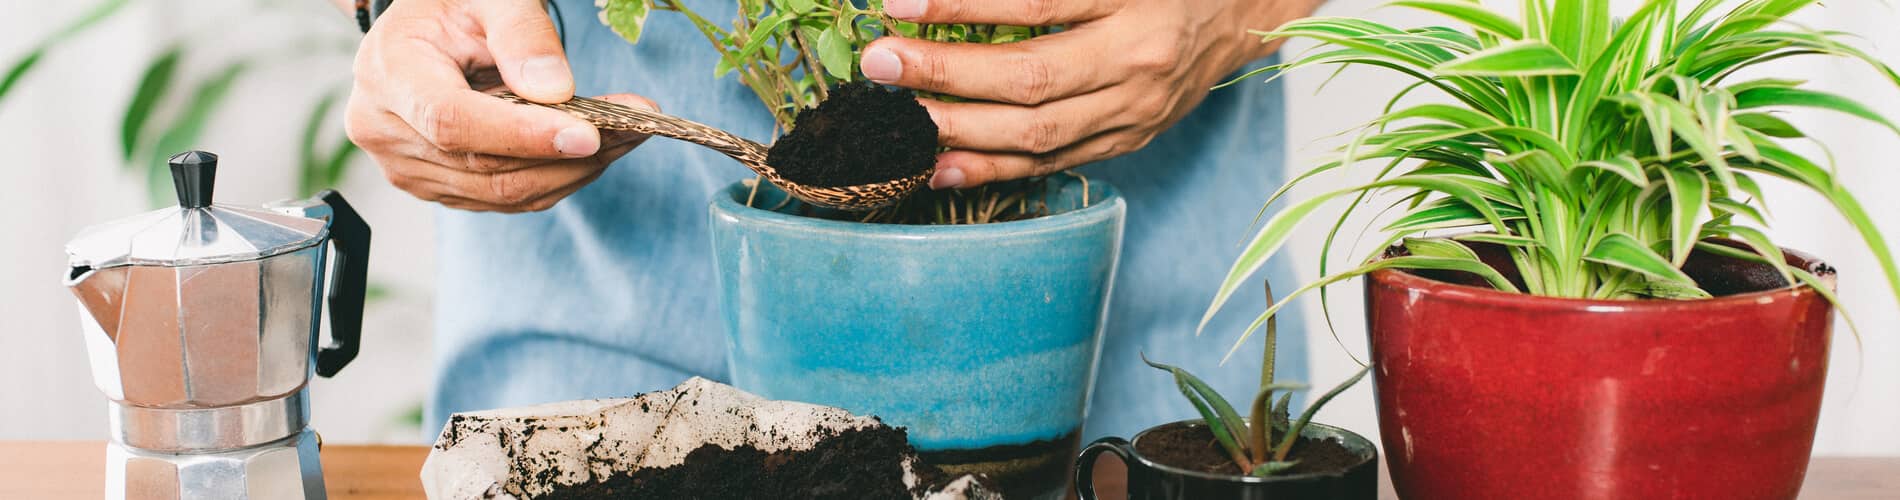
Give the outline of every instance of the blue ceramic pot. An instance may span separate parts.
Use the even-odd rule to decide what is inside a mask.
[[[1103,326],[1121,247],[1126,206],[1114,189],[1106,184],[1059,176],[1046,180],[1046,200],[1052,215],[1028,220],[978,225],[926,226],[842,222],[758,208],[780,206],[786,195],[763,184],[749,207],[746,202],[753,190],[742,183],[730,186],[711,204],[711,230],[729,342],[729,365],[735,386],[765,397],[837,406],[905,428],[925,459],[956,472],[987,472],[1015,498],[1058,496],[1068,488],[1066,469],[1075,453],[1102,343]]]

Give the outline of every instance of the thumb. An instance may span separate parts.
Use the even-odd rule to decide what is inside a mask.
[[[528,100],[544,103],[557,103],[566,101],[573,97],[575,84],[559,36],[540,0],[488,0],[479,3],[478,14],[487,43],[501,77],[508,88]]]

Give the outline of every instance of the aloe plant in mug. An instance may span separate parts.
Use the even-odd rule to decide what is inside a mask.
[[[1406,498],[1463,497],[1521,498],[1596,492],[1608,496],[1788,497],[1797,490],[1812,441],[1830,339],[1833,270],[1813,258],[1777,246],[1763,230],[1770,218],[1758,179],[1777,178],[1818,192],[1849,222],[1876,257],[1888,284],[1900,296],[1900,273],[1879,230],[1833,169],[1785,144],[1809,137],[1775,112],[1800,108],[1837,112],[1900,133],[1894,123],[1852,98],[1806,88],[1798,79],[1745,77],[1745,71],[1788,57],[1818,55],[1857,60],[1900,87],[1900,75],[1838,34],[1783,22],[1813,0],[1647,0],[1625,18],[1612,18],[1607,1],[1523,0],[1516,19],[1469,0],[1397,0],[1389,5],[1429,11],[1467,26],[1402,29],[1362,19],[1313,17],[1258,34],[1266,41],[1303,37],[1321,45],[1267,71],[1288,71],[1317,66],[1368,66],[1396,71],[1413,79],[1331,159],[1288,182],[1271,199],[1322,175],[1365,164],[1378,168],[1371,181],[1292,203],[1266,222],[1237,259],[1206,313],[1209,318],[1327,201],[1350,197],[1352,206],[1333,220],[1322,247],[1321,277],[1263,311],[1243,339],[1300,294],[1367,274],[1367,313],[1384,435],[1397,485]],[[1324,260],[1349,217],[1376,194],[1397,194],[1385,242],[1355,267],[1340,271]],[[1721,429],[1748,448],[1739,453],[1697,436],[1704,429]],[[1408,95],[1425,88],[1448,97],[1449,103],[1402,105]],[[1603,459],[1577,462],[1577,453]]]
[[[1307,385],[1299,383],[1276,383],[1274,377],[1277,337],[1277,322],[1269,317],[1265,330],[1265,342],[1260,387],[1252,401],[1249,416],[1244,420],[1231,403],[1210,386],[1185,369],[1152,361],[1142,354],[1142,361],[1150,366],[1171,373],[1183,395],[1198,412],[1214,437],[1242,474],[1265,477],[1281,473],[1298,464],[1297,460],[1289,460],[1289,454],[1303,431],[1321,408],[1345,390],[1358,383],[1372,368],[1368,365],[1311,403],[1297,420],[1290,420],[1289,406],[1293,392],[1306,389]],[[1271,286],[1267,284],[1267,297],[1272,300]]]
[[[1318,410],[1370,373],[1370,364],[1310,403],[1297,420],[1291,418],[1289,408],[1294,392],[1308,388],[1305,384],[1276,382],[1277,321],[1270,317],[1266,324],[1260,383],[1247,416],[1242,416],[1226,398],[1186,369],[1149,360],[1144,353],[1141,361],[1172,376],[1178,389],[1199,414],[1201,419],[1162,424],[1143,431],[1130,440],[1110,436],[1093,442],[1080,456],[1075,467],[1079,496],[1085,500],[1097,498],[1093,488],[1094,462],[1102,453],[1118,453],[1129,470],[1124,484],[1130,499],[1223,498],[1250,499],[1290,498],[1371,499],[1377,496],[1376,449],[1368,439],[1346,430],[1312,422]],[[1269,304],[1274,300],[1270,283],[1265,290]]]

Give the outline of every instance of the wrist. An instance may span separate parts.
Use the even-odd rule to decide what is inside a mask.
[[[1253,11],[1240,17],[1250,24],[1241,31],[1246,34],[1245,43],[1251,48],[1242,52],[1246,54],[1240,65],[1271,55],[1282,45],[1283,39],[1264,43],[1251,31],[1272,31],[1291,21],[1311,16],[1326,0],[1274,0],[1253,2]]]
[[[389,8],[394,0],[337,0],[341,3],[348,3],[361,32],[367,33],[376,20]]]

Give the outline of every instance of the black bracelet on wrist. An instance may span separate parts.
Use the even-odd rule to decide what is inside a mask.
[[[370,29],[375,19],[388,9],[393,0],[355,0],[355,15],[357,23],[362,32],[367,33]]]

